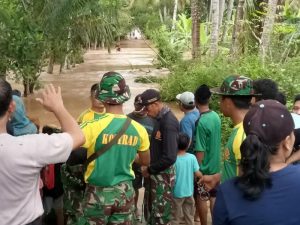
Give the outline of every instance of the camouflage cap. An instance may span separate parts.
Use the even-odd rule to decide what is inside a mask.
[[[211,92],[217,94],[221,95],[236,96],[255,96],[253,86],[253,82],[250,78],[243,76],[235,75],[231,75],[233,76],[228,76],[223,82],[220,88],[215,88],[211,89]]]
[[[116,105],[121,104],[128,100],[129,99],[131,95],[129,87],[126,84],[125,80],[122,75],[116,72],[108,72],[103,75],[99,85],[99,89],[97,95],[99,100],[108,104]]]

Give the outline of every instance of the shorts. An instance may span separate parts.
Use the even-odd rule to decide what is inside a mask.
[[[209,191],[208,192],[210,196],[211,197],[215,198],[217,193],[217,188],[214,188]],[[195,199],[198,195],[199,197],[197,182],[194,182],[194,197]]]

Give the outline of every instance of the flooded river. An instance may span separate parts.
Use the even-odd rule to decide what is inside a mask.
[[[58,66],[55,66],[53,74],[42,73],[40,79],[42,85],[51,83],[62,88],[62,93],[64,101],[66,107],[75,118],[79,116],[81,112],[88,108],[90,104],[89,100],[90,88],[92,84],[99,82],[102,76],[105,72],[114,70],[120,72],[125,78],[127,83],[130,87],[132,94],[132,96],[130,100],[124,104],[124,109],[125,113],[131,112],[133,108],[133,100],[136,95],[148,88],[158,88],[157,84],[147,84],[135,83],[134,79],[139,76],[155,75],[158,76],[167,74],[169,72],[165,70],[158,70],[154,68],[153,63],[155,56],[155,52],[142,40],[130,40],[121,42],[121,51],[119,52],[112,50],[112,54],[108,54],[106,50],[88,50],[84,56],[84,63],[78,65],[74,68],[67,70],[60,74],[58,72]],[[55,118],[52,113],[46,111],[36,102],[35,98],[40,95],[38,90],[32,95],[24,99],[24,101],[28,115],[35,118],[39,118],[41,125],[50,124],[58,125],[58,122]],[[18,84],[12,83],[13,88],[23,89],[22,85]],[[179,118],[183,115],[177,110],[176,106],[172,105],[175,110]]]

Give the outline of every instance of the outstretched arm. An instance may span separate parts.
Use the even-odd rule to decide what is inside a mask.
[[[53,112],[56,117],[61,125],[62,131],[69,133],[73,140],[73,149],[77,148],[84,144],[85,140],[84,136],[80,128],[75,120],[71,115],[66,109],[64,106],[61,94],[61,88],[59,87],[58,86],[57,91],[54,86],[51,84],[46,86],[44,90],[43,89],[41,98],[37,98],[36,100],[48,111]]]

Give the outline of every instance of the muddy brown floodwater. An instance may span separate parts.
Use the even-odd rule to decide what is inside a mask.
[[[42,85],[50,83],[61,87],[65,106],[76,119],[82,111],[89,107],[89,95],[90,88],[93,83],[99,82],[102,76],[105,72],[114,70],[119,72],[125,77],[126,81],[130,88],[132,95],[131,99],[123,105],[125,113],[129,113],[133,108],[133,100],[136,95],[148,88],[158,88],[157,84],[147,84],[135,83],[134,79],[139,76],[145,76],[150,75],[159,76],[168,74],[168,71],[164,69],[160,70],[154,68],[153,63],[155,56],[154,51],[142,40],[127,40],[122,42],[121,43],[121,51],[119,52],[113,49],[111,54],[107,54],[107,50],[90,50],[85,53],[84,58],[84,63],[78,65],[74,68],[67,70],[60,74],[58,72],[58,66],[55,66],[53,74],[42,73],[40,79]],[[58,122],[52,113],[46,111],[36,102],[35,98],[39,96],[39,91],[35,91],[35,93],[23,99],[29,116],[39,119],[42,126],[46,124],[52,124],[58,126]],[[23,89],[22,85],[14,83],[12,83],[13,88]],[[178,111],[178,117],[181,117],[181,113]]]

